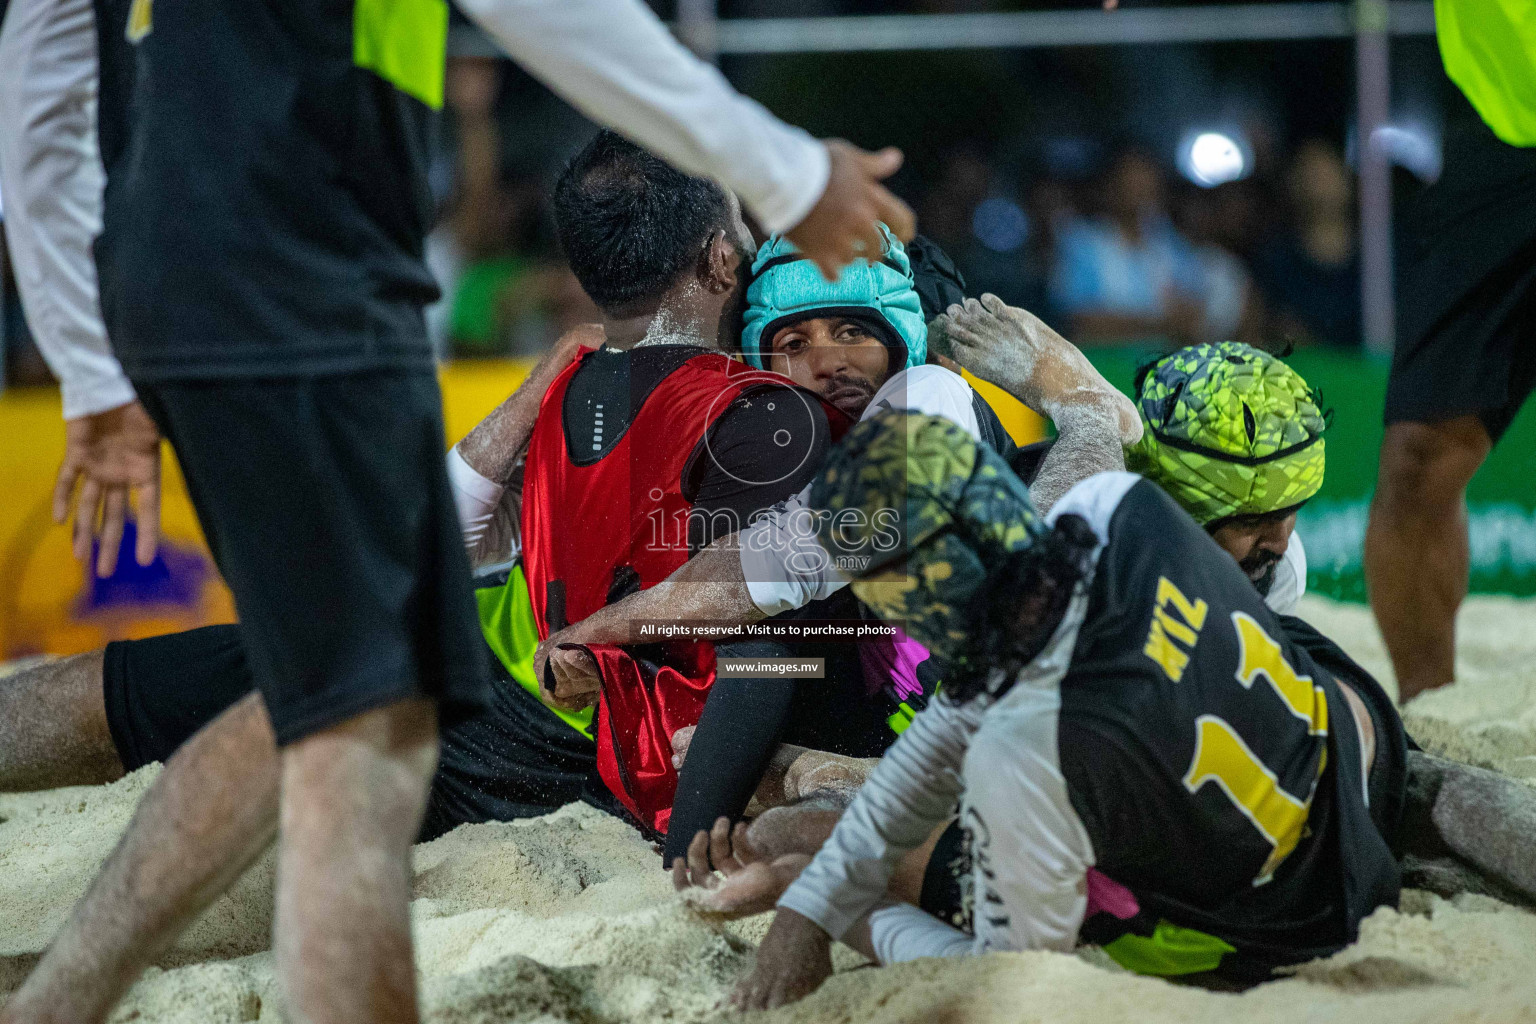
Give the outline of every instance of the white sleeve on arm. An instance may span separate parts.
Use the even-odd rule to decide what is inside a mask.
[[[908,903],[896,902],[876,909],[869,916],[870,942],[879,963],[883,966],[929,957],[952,957],[968,955],[974,952],[974,940],[971,936]]]
[[[1086,876],[1095,859],[1090,838],[1071,803],[1059,760],[1058,731],[1060,704],[1059,682],[1068,662],[1086,601],[1080,596],[1055,646],[1027,669],[973,737],[965,760],[962,822],[969,832],[974,875],[974,935],[968,935],[905,903],[881,908],[869,915],[870,941],[882,965],[931,956],[956,956],[1002,950],[1048,949],[1065,952],[1074,948],[1087,909]]]
[[[847,577],[837,570],[817,540],[814,519],[806,504],[807,489],[768,510],[740,534],[738,545],[742,572],[752,601],[765,615],[772,616],[829,597],[848,582]]]
[[[751,599],[764,614],[770,616],[801,607],[814,600],[825,600],[848,582],[847,577],[832,565],[816,539],[814,519],[805,505],[808,488],[765,513],[741,534],[739,545],[741,565]],[[972,389],[958,374],[937,365],[924,365],[897,372],[875,393],[861,420],[891,409],[907,410],[950,419],[980,441],[980,429],[975,412]]]
[[[892,376],[873,396],[861,419],[868,419],[884,411],[896,409],[945,418],[957,424],[976,440],[982,439],[974,404],[974,391],[960,375],[942,366],[925,364],[906,369]]]
[[[101,229],[103,176],[95,124],[98,77],[94,11],[91,0],[11,0],[0,37],[0,187],[3,196],[7,241],[27,319],[41,353],[61,383],[64,417],[71,419],[118,407],[133,401],[136,394],[111,350],[100,310],[96,268],[90,245]]]
[[[891,875],[900,858],[923,843],[935,828],[951,817],[962,789],[960,771],[970,739],[983,713],[973,704],[961,708],[939,698],[920,713],[885,754],[812,862],[777,902],[779,906],[789,908],[816,922],[832,937],[841,938],[853,924],[883,902]]]
[[[447,468],[465,547],[475,568],[508,560],[517,554],[520,548],[516,510],[506,499],[506,488],[482,475],[467,463],[456,446],[447,453]]]
[[[686,50],[639,0],[460,0],[459,7],[500,44],[515,61],[592,119],[612,127],[688,173],[713,178],[735,191],[768,232],[778,233],[797,225],[819,200],[827,184],[831,164],[825,147],[804,131],[782,123],[759,104],[738,94],[718,71]]]
[[[1058,726],[1061,703],[1058,678],[1037,660],[1025,673],[1040,673],[1034,683],[1022,677],[990,713],[972,743],[965,765],[966,788],[962,820],[971,834],[974,865],[974,952],[1040,949],[1070,951],[1075,945],[1087,908],[1086,872],[1096,861],[1091,841],[1070,800],[1059,757]],[[1069,661],[1077,630],[1073,622],[1064,656]]]

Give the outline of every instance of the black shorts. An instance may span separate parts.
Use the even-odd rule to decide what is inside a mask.
[[[1399,241],[1397,341],[1385,405],[1385,422],[1434,422],[1476,413],[1495,442],[1505,432],[1536,383],[1536,149],[1509,146],[1496,138],[1455,86],[1450,87],[1452,107],[1447,122],[1444,169],[1440,179],[1412,201]]]
[[[431,371],[379,370],[330,376],[152,382],[137,387],[140,399],[176,450],[194,506],[218,566],[235,596],[250,673],[264,700],[280,746],[368,711],[416,696],[437,700],[445,724],[486,704],[488,683],[466,556],[446,471],[440,395]]]
[[[480,650],[492,665],[491,704],[484,712],[446,724],[441,733],[439,759],[420,836],[423,842],[465,823],[538,816],[581,798],[610,812],[614,807],[595,772],[595,745],[555,716],[509,677],[482,642]],[[132,771],[148,763],[167,760],[186,739],[255,689],[244,651],[241,626],[210,627],[148,639],[110,643],[105,652],[103,685],[108,727],[125,769]]]

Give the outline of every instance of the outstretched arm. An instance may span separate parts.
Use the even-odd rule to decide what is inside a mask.
[[[0,122],[8,126],[0,135],[0,168],[5,206],[4,228],[19,288],[38,347],[61,385],[66,420],[113,410],[135,401],[135,392],[112,352],[100,311],[97,272],[90,245],[102,226],[104,173],[98,149],[94,111],[98,87],[95,22],[90,0],[13,0],[0,37]]]
[[[766,616],[753,602],[746,585],[735,544],[737,535],[731,534],[700,550],[664,581],[604,607],[584,619],[550,635],[536,650],[533,667],[536,679],[545,680],[545,663],[552,663],[555,689],[544,697],[557,706],[566,707],[573,698],[579,708],[582,695],[596,694],[596,671],[589,659],[558,650],[562,645],[621,645],[650,642],[655,639],[639,632],[642,623],[686,621],[695,622],[752,623]]]
[[[762,946],[754,973],[739,983],[731,999],[738,1009],[767,1008],[805,996],[830,974],[829,939],[842,937],[884,901],[892,874],[902,857],[922,844],[938,826],[947,821],[962,791],[961,766],[982,711],[974,706],[958,707],[941,698],[920,713],[874,770],[811,863],[779,900],[779,911]]]
[[[138,505],[137,561],[148,565],[157,547],[159,526],[160,436],[113,354],[99,307],[98,281],[90,245],[101,229],[104,174],[98,150],[95,119],[98,72],[94,12],[88,0],[13,0],[0,35],[0,155],[0,187],[6,202],[5,230],[22,299],[39,349],[61,385],[67,445],[55,488],[54,519],[64,523],[77,482],[80,486],[75,511],[74,548],[77,559],[88,559],[94,538],[100,539],[96,570],[103,577],[114,570],[132,498]]]
[[[1077,348],[1028,311],[1007,305],[992,294],[953,306],[930,325],[930,342],[941,354],[947,348],[961,365],[977,375],[1005,389],[1029,407],[1054,421],[1060,437],[1045,460],[1030,492],[1037,507],[1043,514],[1078,481],[1100,472],[1124,469],[1123,448],[1140,439],[1142,428],[1133,404],[1098,373]]]
[[[884,221],[900,238],[910,238],[915,224],[910,209],[879,183],[899,167],[902,155],[894,149],[869,154],[843,142],[820,143],[802,130],[782,123],[757,103],[738,94],[717,70],[688,52],[639,0],[463,0],[459,6],[523,67],[596,122],[609,125],[690,174],[713,178],[735,191],[768,232],[785,232],[827,273],[856,257],[861,244],[878,252],[880,241],[875,221]]]

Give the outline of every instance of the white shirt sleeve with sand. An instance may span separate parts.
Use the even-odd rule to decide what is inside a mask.
[[[1056,745],[1061,688],[1087,607],[1086,586],[1079,590],[1047,648],[1024,669],[1004,698],[983,709],[979,700],[960,708],[941,698],[922,711],[883,758],[812,862],[779,901],[839,938],[868,913],[873,946],[882,962],[1003,950],[1072,949],[1086,910],[1086,871],[1096,862],[1091,841],[1070,803]],[[958,796],[962,824],[970,834],[975,897],[974,935],[969,937],[915,909],[885,904],[887,884],[896,863],[949,817]],[[1081,514],[1103,543],[1113,511],[1138,477],[1117,471],[1096,475],[1072,487],[1046,518],[1050,523],[1063,513]]]
[[[477,569],[509,561],[520,553],[520,533],[519,508],[503,486],[485,477],[468,464],[455,446],[447,455],[447,468],[463,538],[473,568]]]
[[[61,383],[64,418],[72,419],[132,403],[136,395],[111,349],[100,310],[96,267],[90,245],[101,229],[104,179],[96,127],[98,72],[94,11],[91,0],[11,0],[0,38],[0,176],[6,238],[29,327],[46,362]]]
[[[742,570],[752,601],[765,615],[775,615],[830,596],[849,581],[832,565],[816,540],[815,521],[807,505],[808,488],[771,509],[741,533],[739,544]],[[950,419],[979,441],[980,430],[973,403],[973,391],[961,376],[941,366],[923,365],[901,371],[889,379],[874,395],[860,418],[865,420],[887,410],[904,409]]]
[[[459,7],[529,72],[593,120],[612,127],[687,173],[715,179],[734,191],[769,233],[780,233],[797,225],[819,201],[829,179],[830,159],[824,146],[804,131],[782,123],[759,104],[737,93],[720,73],[685,49],[640,0],[460,0]]]

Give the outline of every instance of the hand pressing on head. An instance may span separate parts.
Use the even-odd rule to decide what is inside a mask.
[[[942,354],[947,353],[974,375],[999,385],[1034,410],[1058,423],[1076,414],[1087,413],[1111,417],[1124,446],[1139,441],[1143,429],[1133,404],[1107,381],[1076,347],[1027,310],[1008,305],[991,293],[953,305],[929,325],[929,345]]]
[[[822,196],[799,224],[785,232],[804,255],[818,265],[827,280],[836,280],[844,266],[860,256],[878,260],[884,243],[876,222],[884,222],[899,239],[909,241],[915,229],[915,218],[909,207],[880,183],[900,168],[903,154],[892,146],[871,154],[841,140],[827,140],[825,144],[829,158],[829,177]]]
[[[749,841],[747,824],[739,821],[733,829],[728,818],[721,816],[709,832],[700,829],[689,846],[686,856],[675,859],[671,866],[674,887],[690,905],[707,912],[735,919],[772,910],[776,901],[811,860],[808,854],[787,854],[770,860],[758,854]]]

